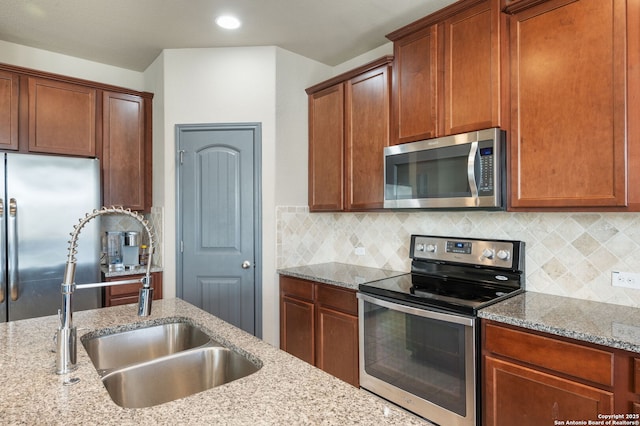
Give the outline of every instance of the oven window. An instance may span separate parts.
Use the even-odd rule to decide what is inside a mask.
[[[464,417],[466,413],[467,382],[465,376],[465,353],[473,354],[473,348],[465,348],[465,326],[405,313],[364,302],[364,368],[366,373],[392,385]]]

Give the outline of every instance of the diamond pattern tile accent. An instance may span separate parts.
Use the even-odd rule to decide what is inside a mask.
[[[276,206],[277,232],[277,267],[282,268],[328,262],[337,262],[404,271],[410,271],[409,244],[410,234],[429,234],[447,236],[522,240],[526,242],[526,285],[528,290],[589,300],[593,300],[636,307],[640,307],[640,290],[611,287],[611,271],[640,272],[640,215],[625,213],[520,213],[498,212],[423,212],[335,213],[309,213],[307,206]],[[363,257],[355,254],[356,247],[363,247],[366,253]]]

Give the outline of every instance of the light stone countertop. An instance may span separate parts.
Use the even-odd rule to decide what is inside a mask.
[[[479,317],[543,332],[638,353],[640,353],[640,309],[625,306],[558,296],[534,292],[526,292],[490,306],[479,311]]]
[[[365,391],[354,387],[179,299],[164,299],[153,302],[152,316],[143,318],[136,315],[136,305],[126,305],[74,313],[74,323],[78,328],[78,369],[68,375],[56,375],[53,337],[58,325],[57,315],[0,324],[0,368],[3,373],[2,386],[3,396],[0,400],[0,422],[4,425],[28,424],[49,425],[79,425],[94,424],[143,425],[211,424],[225,425],[425,425],[429,423]],[[263,364],[258,372],[233,382],[182,399],[144,409],[124,409],[112,402],[80,341],[81,336],[92,331],[120,327],[142,322],[153,324],[174,317],[188,318],[203,328],[215,339],[229,347],[245,352]],[[79,378],[81,382],[70,386],[62,385],[67,378]]]
[[[357,290],[359,285],[369,282],[406,274],[407,272],[388,270],[347,264],[335,262],[326,263],[281,269],[277,271],[280,275],[284,275],[338,286]]]
[[[101,266],[101,271],[107,278],[123,276],[124,277],[131,275],[144,274],[146,273],[146,266],[141,266],[134,268],[129,269],[125,269],[118,271],[109,271],[108,267],[104,266]],[[152,265],[150,269],[150,273],[157,272],[162,272],[163,268],[158,266]]]

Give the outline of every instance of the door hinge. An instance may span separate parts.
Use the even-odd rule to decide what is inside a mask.
[[[179,155],[179,163],[181,166],[184,162],[184,156],[185,150],[180,150],[178,151]]]
[[[184,251],[184,243],[181,239],[180,244],[180,252],[183,253]]]

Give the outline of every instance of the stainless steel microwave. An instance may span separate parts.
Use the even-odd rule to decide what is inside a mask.
[[[505,132],[497,128],[483,130],[387,147],[384,150],[384,173],[385,177],[384,200],[384,208],[469,209],[504,210],[506,188],[505,175]]]

